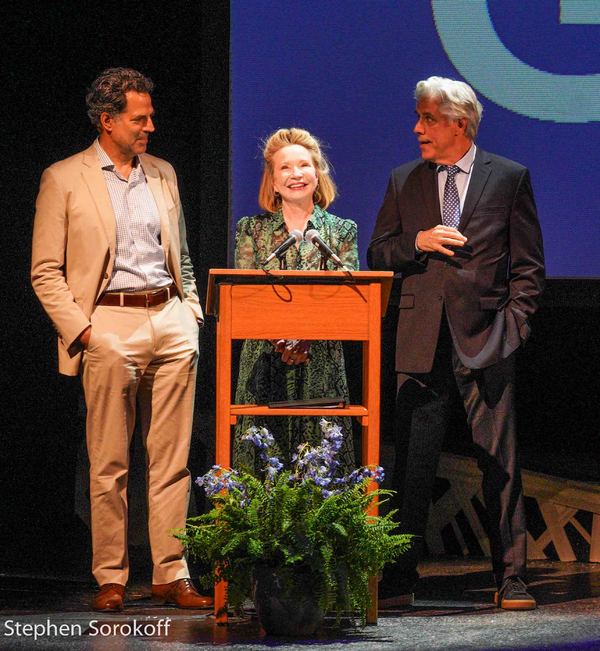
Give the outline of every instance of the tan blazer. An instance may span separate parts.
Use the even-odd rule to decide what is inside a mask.
[[[90,317],[111,276],[116,248],[116,222],[109,195],[94,145],[84,151],[52,165],[43,172],[37,201],[33,236],[31,277],[34,290],[58,332],[58,350],[59,372],[66,375],[78,375],[81,358],[81,349],[77,338],[90,323]],[[161,242],[165,252],[167,267],[175,282],[181,299],[188,303],[199,321],[203,319],[187,245],[184,219],[174,169],[166,161],[143,153],[140,157],[147,180],[160,214],[161,226]]]

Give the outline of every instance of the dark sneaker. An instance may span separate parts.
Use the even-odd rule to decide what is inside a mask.
[[[527,591],[526,584],[517,576],[507,578],[504,582],[500,590],[495,593],[494,598],[494,603],[499,607],[506,610],[534,610],[537,606],[536,600]]]

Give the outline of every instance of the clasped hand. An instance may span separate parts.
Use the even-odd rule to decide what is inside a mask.
[[[447,246],[458,247],[463,247],[467,240],[467,238],[459,232],[456,228],[442,225],[438,225],[430,229],[418,232],[416,239],[416,245],[419,250],[425,252],[437,252],[449,256],[454,256],[454,250],[446,248]]]
[[[282,362],[289,365],[300,365],[305,363],[309,360],[310,341],[306,340],[296,340],[274,339],[270,341],[273,345],[276,352],[281,354]]]

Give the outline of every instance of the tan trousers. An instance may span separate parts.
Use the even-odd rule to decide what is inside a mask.
[[[146,451],[149,536],[153,563],[153,585],[190,577],[181,544],[172,536],[171,531],[183,527],[187,516],[191,476],[187,468],[192,422],[198,352],[198,326],[190,308],[176,296],[162,305],[150,308],[98,306],[91,316],[92,330],[88,348],[83,357],[82,378],[87,410],[87,445],[90,464],[90,490],[93,558],[92,570],[98,584],[115,583],[126,585],[129,573],[127,528],[128,522],[127,488],[130,444],[135,424],[136,402],[139,406],[142,435]]]

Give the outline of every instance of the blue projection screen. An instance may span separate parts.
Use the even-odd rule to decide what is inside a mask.
[[[412,130],[414,125],[414,86],[418,80],[434,75],[463,79],[474,87],[485,109],[477,142],[482,148],[523,163],[530,169],[544,235],[548,275],[552,277],[600,277],[600,198],[598,166],[600,106],[600,0],[323,0],[303,0],[297,4],[275,0],[231,0],[231,51],[232,221],[259,211],[256,199],[261,171],[261,141],[274,129],[295,125],[309,130],[325,142],[340,194],[329,211],[358,222],[361,264],[392,167],[420,156]]]

